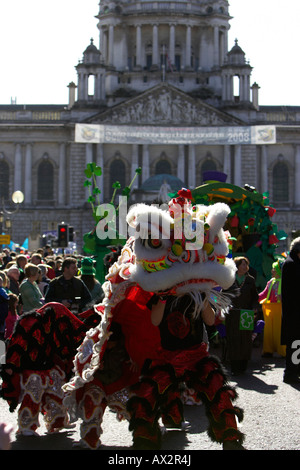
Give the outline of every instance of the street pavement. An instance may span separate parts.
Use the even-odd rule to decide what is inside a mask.
[[[300,416],[299,395],[300,389],[299,385],[290,385],[283,382],[284,359],[278,356],[271,358],[261,358],[261,347],[253,349],[252,357],[247,371],[244,375],[230,378],[230,384],[236,386],[238,393],[237,405],[244,409],[244,419],[240,426],[241,431],[245,434],[245,446],[247,450],[300,450],[300,434],[299,430]],[[168,451],[177,451],[186,452],[198,450],[222,450],[221,445],[212,442],[207,435],[207,420],[203,405],[185,405],[185,419],[190,422],[190,427],[187,432],[171,430],[164,436],[161,452]],[[16,437],[14,432],[12,438],[12,450],[77,450],[74,446],[79,439],[79,423],[76,424],[76,428],[53,435],[47,435],[41,417],[40,422],[42,426],[38,429],[39,437]],[[103,426],[102,445],[98,451],[110,451],[109,455],[131,450],[132,440],[127,421],[118,422],[114,413],[107,410],[104,417]],[[16,430],[17,414],[9,412],[7,403],[0,399],[0,421],[12,424]],[[211,349],[211,354],[219,354],[219,349]]]

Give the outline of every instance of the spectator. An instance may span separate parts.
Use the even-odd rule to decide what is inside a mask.
[[[50,245],[46,245],[44,249],[44,253],[43,254],[44,258],[49,257],[47,256],[51,256],[53,255],[53,251]]]
[[[89,258],[83,258],[81,262],[81,266],[80,270],[81,274],[81,279],[85,284],[89,290],[92,298],[92,302],[96,304],[101,302],[104,296],[104,293],[100,282],[95,278],[96,271],[93,259]]]
[[[55,264],[54,260],[50,257],[47,257],[45,261],[47,268],[47,277],[51,280],[55,278],[56,277],[55,272]]]
[[[91,302],[91,295],[87,287],[82,280],[75,276],[78,274],[77,260],[74,258],[68,257],[64,259],[62,266],[62,275],[52,280],[46,293],[45,299],[46,303],[51,302],[59,302],[66,306],[69,309],[74,308],[77,304],[79,312],[83,311],[84,307]]]
[[[2,280],[2,288],[7,292],[5,293],[9,293],[9,279],[4,269],[0,271],[0,276]]]
[[[6,286],[6,282],[7,282],[5,273],[1,271],[0,274],[0,340],[4,340],[5,330],[5,323],[8,313],[9,305],[8,303],[9,299],[9,295],[5,288]]]
[[[43,264],[39,264],[38,267],[40,269],[40,273],[37,282],[39,289],[43,297],[45,297],[45,294],[50,282],[50,280],[47,276],[48,268],[47,270],[47,265]]]
[[[259,300],[262,305],[262,307],[265,323],[263,341],[263,357],[272,357],[273,353],[277,353],[284,357],[286,353],[286,347],[281,345],[281,324],[282,320],[281,285],[281,274],[282,262],[278,260],[272,264],[272,278],[267,283],[266,287],[259,295]]]
[[[5,325],[6,326],[5,331],[5,339],[9,338],[13,332],[14,328],[14,326],[19,317],[17,310],[18,306],[18,298],[19,297],[12,293],[10,295],[9,293],[8,310],[8,314],[6,318]]]
[[[42,299],[42,295],[38,287],[37,282],[40,273],[40,269],[35,265],[29,262],[25,267],[25,278],[20,286],[20,292],[22,299],[23,308],[23,312],[25,313],[31,310],[40,308],[44,303]]]
[[[59,257],[57,257],[55,261],[55,277],[58,277],[62,275],[62,265],[63,259]]]
[[[40,253],[36,253],[32,254],[30,261],[31,264],[38,265],[42,263],[42,257]]]
[[[12,256],[11,258],[10,252],[8,248],[4,248],[3,251],[2,264],[3,262],[2,267],[3,270],[9,262],[12,261]]]
[[[286,346],[286,363],[283,380],[287,383],[300,383],[299,372],[300,374],[300,365],[296,363],[297,361],[293,360],[294,354],[296,350],[293,346],[294,342],[300,339],[300,236],[292,241],[289,255],[283,264],[282,269],[282,315],[281,338],[281,344]]]
[[[249,275],[249,260],[245,257],[236,257],[234,260],[237,268],[236,279],[232,287],[226,292],[232,292],[233,296],[232,301],[232,307],[226,317],[225,323],[226,329],[226,358],[229,360],[232,374],[236,375],[246,372],[248,361],[251,357],[252,351],[252,335],[254,327],[254,320],[251,315],[251,311],[257,311],[260,307],[258,300],[258,294],[255,283],[255,279]],[[244,322],[242,316],[243,311],[250,310],[246,318],[250,321]]]
[[[21,283],[25,277],[24,269],[28,261],[27,255],[21,254],[16,257],[16,265],[17,265],[20,272],[19,283]]]
[[[19,284],[20,272],[17,266],[18,265],[14,265],[12,266],[6,270],[6,273],[10,281],[9,288],[10,291],[16,295],[19,296],[20,292],[19,288]]]

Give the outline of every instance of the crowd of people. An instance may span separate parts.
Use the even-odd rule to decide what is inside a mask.
[[[49,302],[60,302],[75,314],[81,312],[91,304],[100,303],[104,295],[102,287],[95,275],[96,271],[93,258],[71,255],[54,255],[49,248],[49,246],[32,253],[17,253],[4,248],[0,254],[0,339],[5,340],[11,336],[15,323],[20,316],[28,312],[41,307]]]

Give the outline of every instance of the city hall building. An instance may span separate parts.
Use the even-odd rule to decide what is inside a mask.
[[[202,184],[204,170],[217,170],[227,174],[227,182],[240,186],[251,185],[261,193],[269,191],[270,202],[277,210],[273,221],[291,237],[291,231],[300,229],[300,107],[259,106],[259,85],[251,81],[252,66],[246,59],[247,44],[227,44],[231,18],[228,1],[224,0],[101,0],[98,8],[95,0],[95,13],[98,22],[99,38],[94,38],[83,53],[82,60],[76,65],[77,83],[69,83],[69,102],[62,105],[0,105],[0,191],[6,210],[15,210],[10,197],[15,190],[22,190],[25,199],[17,213],[11,214],[11,239],[20,244],[29,236],[29,249],[38,248],[41,235],[56,230],[57,224],[63,221],[74,227],[78,249],[81,250],[83,234],[93,229],[92,213],[88,202],[89,188],[84,185],[86,164],[93,162],[102,168],[103,174],[98,181],[101,201],[109,202],[113,191],[112,184],[118,180],[123,188],[130,183],[137,167],[141,167],[141,174],[134,180],[130,202],[155,200],[165,180],[175,190],[183,186],[192,189]]]

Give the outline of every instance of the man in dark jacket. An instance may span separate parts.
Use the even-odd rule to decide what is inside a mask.
[[[76,258],[66,258],[62,264],[62,275],[52,280],[49,284],[45,297],[45,302],[59,302],[75,313],[75,310],[82,312],[87,304],[92,300],[90,292],[82,280],[76,277],[78,270]]]
[[[300,355],[299,349],[300,335],[300,237],[292,241],[290,248],[290,253],[283,265],[282,270],[282,316],[281,339],[281,344],[286,345],[286,367],[284,373],[284,382],[289,383],[300,383],[299,375],[300,369],[299,361]]]

